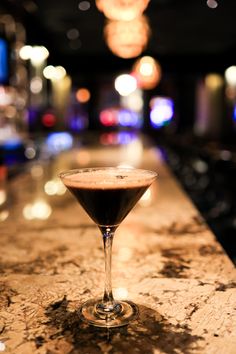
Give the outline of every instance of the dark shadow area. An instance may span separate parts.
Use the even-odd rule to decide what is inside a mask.
[[[224,249],[233,262],[236,263],[236,237],[235,239],[236,226],[236,153],[234,145],[202,141],[192,137],[180,136],[175,138],[162,141],[160,145],[163,155],[167,163],[185,190]]]
[[[168,354],[172,354],[183,353],[188,354],[192,353],[193,348],[199,348],[201,344],[200,341],[204,338],[191,334],[191,329],[186,325],[173,325],[159,313],[143,305],[139,305],[139,310],[140,314],[138,319],[130,323],[130,325],[118,328],[107,329],[90,326],[84,323],[79,319],[77,310],[72,311],[68,309],[72,304],[65,297],[60,301],[50,304],[46,310],[47,321],[48,330],[45,336],[38,336],[35,340],[36,347],[38,348],[53,340],[56,341],[56,346],[60,346],[60,342],[62,339],[74,347],[69,354],[102,353],[140,353],[151,354],[156,349]]]

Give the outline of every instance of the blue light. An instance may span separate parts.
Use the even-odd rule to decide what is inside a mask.
[[[119,132],[118,135],[118,140],[119,144],[123,145],[127,145],[133,141],[137,139],[137,134],[133,132],[123,131],[124,132]]]
[[[8,78],[8,51],[7,44],[5,40],[0,38],[0,82],[2,83],[6,83]]]
[[[150,113],[150,117],[151,125],[155,128],[159,128],[168,124],[169,124],[173,117],[174,113],[174,107],[173,100],[166,98],[160,97],[156,97],[151,100],[151,104],[152,108]]]
[[[46,140],[46,144],[47,144],[49,150],[53,153],[58,153],[61,151],[70,149],[73,145],[73,140],[72,135],[66,132],[55,132],[50,134],[49,134]]]
[[[236,124],[236,104],[234,105],[233,114],[233,119]]]
[[[121,109],[118,113],[118,120],[120,125],[124,127],[138,127],[140,126],[140,122],[139,115],[135,112],[125,109]]]
[[[27,118],[29,126],[34,126],[32,125],[36,124],[39,112],[35,108],[31,107],[29,107],[27,113]]]
[[[87,114],[83,113],[79,114],[77,114],[70,116],[68,123],[69,129],[73,131],[74,132],[79,132],[87,128],[88,124],[88,118]]]
[[[4,142],[2,146],[3,146],[4,150],[9,151],[17,149],[21,147],[22,147],[22,142],[20,138],[10,138]]]

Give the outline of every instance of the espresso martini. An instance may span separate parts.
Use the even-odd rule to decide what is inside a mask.
[[[87,169],[84,173],[76,172],[70,175],[66,175],[63,181],[66,186],[75,197],[95,223],[100,226],[114,226],[120,224],[134,206],[150,185],[150,177],[147,171],[142,170],[126,169],[119,170],[110,168],[104,172],[104,170],[94,169]],[[148,177],[145,179],[145,175]]]
[[[82,305],[79,312],[82,320],[92,325],[102,327],[117,327],[125,325],[138,316],[138,308],[133,302],[126,300],[118,301],[114,300],[112,292],[111,274],[112,242],[116,229],[132,209],[157,176],[156,172],[139,169],[107,167],[89,168],[70,170],[61,173],[60,177],[63,183],[74,196],[91,218],[95,222],[99,228],[103,237],[105,265],[105,284],[103,298],[89,300]]]

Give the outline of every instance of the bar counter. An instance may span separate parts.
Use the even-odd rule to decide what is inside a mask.
[[[92,354],[96,353],[111,354],[148,353],[189,354],[193,353],[210,354],[236,354],[236,274],[234,266],[164,162],[158,148],[136,142],[132,146],[120,147],[81,147],[62,152],[49,161],[29,163],[24,172],[8,182],[2,182],[2,194],[7,197],[0,210],[0,271],[0,352],[16,354]],[[77,310],[80,303],[90,298],[102,295],[104,280],[104,260],[102,239],[98,229],[85,213],[70,193],[65,191],[57,177],[59,172],[68,168],[91,166],[114,166],[121,164],[128,164],[157,171],[159,178],[118,228],[114,239],[112,273],[114,298],[127,298],[138,304],[140,314],[138,319],[123,327],[111,329],[102,329],[86,325],[78,319]]]

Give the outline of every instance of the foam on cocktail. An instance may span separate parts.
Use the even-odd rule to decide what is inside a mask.
[[[150,171],[138,169],[123,169],[111,168],[105,172],[101,169],[102,170],[93,169],[89,169],[84,173],[79,173],[81,172],[66,175],[64,179],[64,183],[68,186],[80,188],[87,188],[89,184],[89,188],[108,188],[114,189],[123,187],[125,188],[129,188],[141,186],[145,186],[150,184],[150,179],[155,177],[154,173]]]

